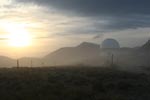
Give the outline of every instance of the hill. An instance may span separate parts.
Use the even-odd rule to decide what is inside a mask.
[[[79,45],[75,47],[65,47],[57,50],[49,54],[43,58],[43,62],[44,60],[47,66],[52,65],[56,66],[69,65],[80,65],[97,66],[109,66],[111,63],[111,59],[112,53],[114,58],[114,60],[113,58],[114,63],[118,65],[119,66],[123,66],[127,67],[128,66],[129,68],[133,66],[148,66],[150,65],[149,60],[148,62],[149,56],[147,50],[149,47],[149,42],[142,46],[137,48],[100,48],[100,46],[96,44],[92,43],[84,42]]]
[[[149,40],[140,48],[146,50],[150,50],[150,40]]]
[[[95,66],[110,66],[110,65],[112,62],[112,54],[113,56],[113,63],[119,66],[129,67],[130,68],[134,66],[149,66],[150,64],[149,60],[150,58],[150,52],[149,54],[150,46],[150,40],[141,46],[136,48],[100,48],[100,45],[92,43],[86,42],[84,42],[74,47],[67,47],[61,48],[41,58],[27,57],[20,58],[19,61],[20,66],[25,67],[32,67],[51,66],[55,66],[76,65]],[[0,67],[11,67],[16,66],[16,61],[15,59],[7,58],[9,57],[0,56]]]
[[[43,58],[45,62],[46,61],[50,66],[51,64],[58,65],[66,65],[79,64],[80,62],[82,63],[84,61],[94,58],[98,56],[100,52],[100,46],[96,44],[85,42],[84,42],[79,45],[75,47],[68,47],[62,48],[53,52],[49,54]]]
[[[1,68],[8,67],[16,66],[16,60],[12,59],[8,57],[2,56],[0,56],[0,66]]]

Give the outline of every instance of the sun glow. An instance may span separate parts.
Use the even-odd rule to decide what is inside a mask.
[[[29,33],[26,29],[24,29],[26,28],[21,25],[11,24],[7,24],[5,27],[5,29],[8,33],[8,37],[7,35],[8,39],[8,43],[10,46],[17,47],[25,47],[31,45],[31,37]]]
[[[27,34],[21,33],[11,33],[9,37],[9,44],[12,46],[19,47],[23,47],[31,45],[30,44],[30,38]]]

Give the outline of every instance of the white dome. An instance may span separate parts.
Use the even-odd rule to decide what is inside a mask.
[[[117,40],[113,39],[107,39],[103,41],[101,45],[103,49],[104,48],[120,48],[120,46]]]

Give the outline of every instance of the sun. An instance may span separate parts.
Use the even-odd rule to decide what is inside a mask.
[[[29,46],[31,42],[30,39],[30,38],[27,34],[21,33],[11,33],[8,38],[9,38],[9,41],[8,42],[10,46],[18,47],[22,47]]]
[[[8,36],[8,43],[10,46],[17,47],[25,47],[31,45],[31,37],[29,33],[23,26],[14,24],[7,24],[5,27],[6,31],[7,29],[8,34],[7,38]]]

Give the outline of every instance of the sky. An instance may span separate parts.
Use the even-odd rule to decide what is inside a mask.
[[[134,47],[142,45],[150,38],[150,1],[148,0],[0,0],[0,55],[4,55],[12,57],[34,56],[41,57],[59,48],[69,46],[75,46],[85,41],[90,42],[101,44],[101,42],[107,38],[113,38],[119,41],[120,45],[123,47]],[[23,29],[33,38],[29,46],[20,48],[9,46],[9,42],[5,39],[10,32],[11,31],[16,31],[17,29],[19,34],[21,34]]]

